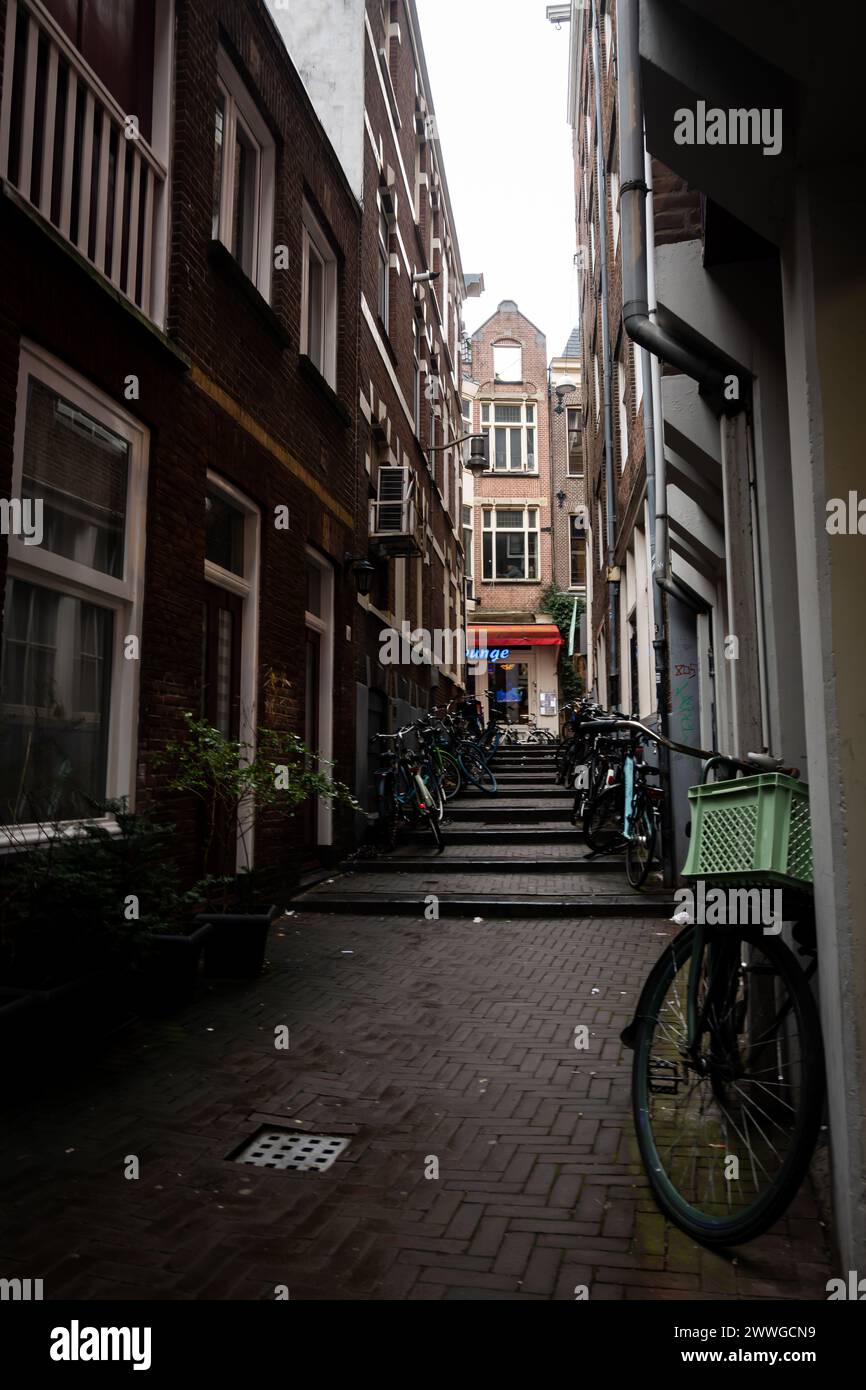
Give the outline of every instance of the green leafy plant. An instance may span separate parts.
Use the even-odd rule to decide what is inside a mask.
[[[541,596],[540,605],[541,610],[548,613],[559,630],[564,643],[560,649],[558,669],[561,699],[562,703],[576,700],[583,692],[583,683],[575,670],[567,651],[575,602],[577,602],[577,613],[575,621],[578,625],[585,608],[583,603],[574,596],[563,591],[555,584],[551,583],[545,589]]]
[[[237,898],[249,903],[252,888],[251,835],[255,817],[287,819],[313,795],[358,810],[358,805],[347,786],[330,776],[333,764],[308,748],[295,733],[261,728],[255,746],[227,737],[209,723],[185,713],[185,736],[168,744],[158,763],[170,769],[169,789],[195,796],[204,810],[204,864],[217,866],[192,892],[192,898],[204,896],[208,905],[227,912]],[[239,858],[241,866],[238,875],[234,870]]]
[[[41,825],[39,843],[16,842],[4,858],[0,880],[0,973],[5,980],[32,985],[51,985],[93,970],[109,970],[138,965],[154,934],[172,930],[182,915],[183,905],[170,855],[171,828],[157,823],[150,814],[130,812],[124,803],[109,803],[94,810],[100,818],[70,826],[60,822]]]

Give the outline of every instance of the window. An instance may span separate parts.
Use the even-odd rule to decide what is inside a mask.
[[[389,328],[390,277],[390,224],[386,212],[380,208],[379,217],[378,272],[378,315],[387,332]]]
[[[642,401],[643,391],[643,377],[642,350],[636,341],[632,340],[632,345],[631,345],[636,394],[636,403],[639,407]]]
[[[617,376],[619,415],[620,471],[623,470],[627,461],[629,452],[627,390],[627,376],[621,361],[617,361]]]
[[[584,519],[582,515],[572,515],[569,520],[570,554],[570,587],[586,587],[586,541],[584,529]]]
[[[205,557],[202,599],[202,626],[200,716],[227,736],[254,747],[256,736],[256,683],[258,632],[259,512],[255,505],[228,482],[208,471],[205,499]],[[238,870],[253,865],[253,824],[251,804],[240,809],[244,829],[238,843]]]
[[[416,436],[420,436],[421,396],[421,379],[419,345],[419,331],[417,319],[413,317],[412,329],[413,333],[413,423]]]
[[[582,477],[584,472],[581,423],[581,411],[577,408],[567,408],[568,463],[567,471],[569,476]]]
[[[494,363],[494,378],[497,382],[510,383],[519,383],[523,381],[522,350],[518,344],[498,344],[493,347]]]
[[[463,542],[465,559],[465,576],[470,579],[474,576],[473,555],[473,511],[472,507],[464,505],[462,511]]]
[[[487,581],[498,580],[538,580],[538,550],[539,546],[538,513],[537,508],[484,508],[483,513],[483,579]]]
[[[489,467],[494,472],[533,472],[537,471],[536,450],[536,408],[534,402],[518,402],[512,403],[495,402],[482,404],[482,430],[487,436]],[[491,408],[493,415],[493,424],[491,429]]]
[[[275,160],[274,142],[250,94],[222,49],[219,54],[214,127],[214,156],[212,236],[224,244],[265,298],[269,299],[273,248],[273,207]]]
[[[463,432],[467,432],[471,431],[472,425],[472,403],[470,399],[466,398],[462,398],[461,405],[462,417],[464,428]]]
[[[301,353],[307,355],[331,387],[336,390],[337,378],[337,265],[336,258],[324,231],[308,205],[304,202],[302,214],[302,261]]]
[[[615,256],[618,248],[620,228],[619,195],[619,176],[617,171],[611,171],[609,175],[609,185],[611,205],[611,211],[613,238],[613,252]]]
[[[8,574],[0,666],[0,823],[33,826],[33,839],[40,837],[36,822],[92,818],[106,801],[133,795],[135,739],[146,501],[147,431],[66,368],[39,350],[24,348],[21,355],[12,494],[33,507],[30,541],[10,534]]]
[[[598,421],[600,412],[601,404],[600,375],[598,354],[596,353],[593,358],[594,391],[595,399],[595,408],[596,424]]]

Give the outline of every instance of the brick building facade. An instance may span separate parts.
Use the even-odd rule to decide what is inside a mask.
[[[476,691],[489,698],[490,708],[503,710],[509,721],[536,719],[544,727],[558,729],[558,682],[555,668],[560,636],[540,606],[553,571],[550,421],[548,402],[548,367],[545,335],[509,299],[469,338],[466,390],[467,426],[487,436],[488,470],[474,480],[472,508],[474,609],[469,632],[469,647],[507,655],[483,660],[473,670]]]
[[[457,441],[463,432],[460,394],[462,311],[466,288],[414,0],[352,0],[333,13],[326,36],[317,16],[299,7],[276,16],[363,208],[360,276],[358,521],[354,553],[375,566],[370,597],[360,596],[354,618],[358,743],[357,794],[368,805],[371,791],[367,753],[370,737],[453,697],[464,688],[463,643],[466,591],[462,525],[463,453]],[[345,99],[335,112],[332,84],[339,83]],[[395,648],[391,634],[408,635]]]
[[[109,15],[67,4],[4,0],[0,239],[5,270],[0,329],[0,496],[45,499],[45,537],[38,547],[12,535],[2,551],[4,589],[0,761],[4,822],[74,819],[108,797],[156,804],[178,822],[177,844],[189,876],[201,870],[195,804],[166,792],[157,757],[188,711],[251,743],[261,725],[305,735],[351,781],[355,738],[354,586],[343,561],[356,550],[359,254],[360,209],[264,3],[259,0],[159,0],[152,6],[117,5]],[[312,807],[308,814],[258,830],[253,859],[283,889],[304,857],[326,856],[352,833],[351,819]],[[133,91],[136,110],[120,102]]]
[[[839,540],[827,521],[836,499],[860,494],[862,425],[857,365],[862,327],[862,140],[856,46],[843,47],[803,0],[788,5],[785,24],[754,7],[736,14],[701,0],[572,0],[548,6],[548,18],[569,33],[568,115],[576,159],[577,253],[583,276],[582,323],[586,370],[585,443],[588,501],[598,542],[592,546],[592,680],[602,700],[659,720],[673,740],[746,758],[763,749],[797,769],[808,790],[820,1009],[826,1055],[835,1227],[843,1268],[862,1265],[866,1239],[864,1115],[866,1011],[866,922],[861,872],[847,848],[866,813],[856,731],[863,726],[863,646],[858,629],[864,558],[852,531]],[[730,115],[772,117],[779,143],[730,133],[719,146],[679,138],[679,118],[709,106]],[[668,872],[678,874],[688,847],[689,789],[699,778],[700,757],[676,754],[670,758]]]
[[[552,357],[549,370],[550,389],[548,401],[551,469],[553,580],[558,589],[578,599],[581,622],[575,624],[574,665],[585,684],[586,678],[586,621],[588,566],[592,543],[591,523],[586,502],[582,409],[583,392],[580,329],[575,327],[560,357]]]

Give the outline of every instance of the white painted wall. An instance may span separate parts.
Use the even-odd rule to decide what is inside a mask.
[[[297,0],[271,0],[269,8],[317,114],[335,150],[355,196],[361,201],[363,194],[364,92],[364,67],[367,50],[364,21],[365,0],[316,0],[316,4],[305,4]]]

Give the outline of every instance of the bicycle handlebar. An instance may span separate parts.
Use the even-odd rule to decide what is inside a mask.
[[[711,751],[698,748],[671,740],[642,724],[639,720],[624,717],[585,721],[581,725],[581,731],[608,732],[633,729],[646,738],[674,752],[701,759],[705,762],[704,775],[713,765],[722,764],[753,774],[757,771],[776,771],[795,778],[799,778],[799,768],[783,767],[782,760],[771,755],[749,753],[746,760],[723,754],[715,750]]]

